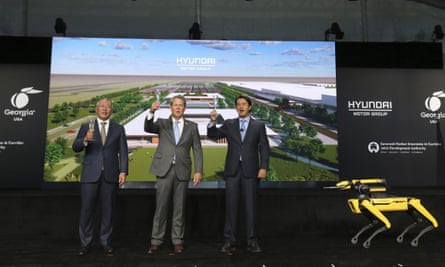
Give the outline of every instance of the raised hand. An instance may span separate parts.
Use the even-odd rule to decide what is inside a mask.
[[[160,108],[160,103],[159,101],[155,101],[152,105],[150,109],[151,112],[153,113]]]
[[[210,113],[210,118],[212,121],[216,121],[216,120],[218,116],[218,114],[216,110],[212,110]]]

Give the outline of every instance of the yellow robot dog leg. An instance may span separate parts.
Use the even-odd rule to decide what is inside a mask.
[[[361,201],[360,205],[364,208],[378,220],[384,224],[384,225],[374,231],[371,236],[370,236],[364,241],[363,246],[365,248],[369,248],[371,244],[371,240],[378,234],[391,228],[391,224],[389,220],[383,215],[383,213],[374,206],[372,204],[369,199],[365,199]]]
[[[354,245],[358,243],[359,237],[359,236],[367,230],[373,227],[379,223],[380,222],[373,217],[375,216],[369,215],[367,211],[364,215],[372,222],[364,226],[352,237],[351,242]],[[360,205],[360,201],[357,197],[353,199],[349,199],[348,201],[348,205],[353,213],[356,214],[363,214],[361,209]]]
[[[398,243],[403,242],[403,235],[410,229],[414,227],[417,223],[421,223],[423,221],[421,217],[417,216],[418,215],[414,212],[417,212],[423,216],[430,224],[422,229],[419,233],[411,242],[411,246],[416,247],[418,246],[418,242],[421,237],[426,233],[434,229],[434,228],[438,228],[438,223],[437,221],[431,213],[421,204],[420,199],[414,198],[410,198],[408,202],[410,208],[409,211],[410,213],[416,221],[412,227],[408,226],[405,230],[397,239]],[[400,237],[401,241],[399,242],[399,238]]]
[[[359,236],[367,230],[371,228],[372,228],[379,223],[379,221],[374,219],[371,219],[372,222],[368,224],[363,227],[352,237],[351,242],[354,245],[358,243],[359,237]]]
[[[360,198],[349,199],[348,204],[351,210],[354,214],[362,214],[366,217],[372,222],[362,227],[351,239],[351,243],[355,245],[359,242],[359,237],[366,231],[382,223],[381,222],[381,221],[367,209],[362,206],[363,201],[364,199],[360,197]],[[365,202],[365,207],[366,205],[367,202]],[[369,201],[369,200],[366,199],[366,201]],[[382,228],[385,229],[386,227]]]

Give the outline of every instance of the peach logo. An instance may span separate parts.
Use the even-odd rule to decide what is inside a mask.
[[[425,102],[425,106],[428,111],[435,112],[439,110],[441,106],[441,102],[440,98],[444,98],[445,97],[445,93],[442,90],[434,92],[431,96],[430,96],[426,98]]]
[[[20,90],[20,92],[14,94],[11,98],[11,104],[16,108],[21,109],[25,107],[29,102],[29,96],[27,95],[33,94],[37,94],[43,92],[40,90],[35,89],[32,87],[25,87]]]

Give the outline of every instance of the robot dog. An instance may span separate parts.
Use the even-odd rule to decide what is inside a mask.
[[[398,243],[402,243],[404,239],[404,235],[411,229],[420,224],[426,222],[427,226],[423,228],[411,242],[410,245],[417,248],[420,237],[426,233],[438,227],[438,222],[433,216],[421,203],[420,199],[412,197],[405,197],[393,196],[387,193],[388,187],[385,179],[379,178],[367,178],[365,179],[359,179],[347,180],[338,182],[335,186],[326,188],[333,188],[341,190],[354,190],[358,192],[358,196],[355,198],[348,199],[348,205],[352,213],[365,215],[371,222],[359,230],[351,239],[351,244],[357,244],[359,236],[367,230],[375,227],[379,227],[363,242],[363,248],[369,248],[371,244],[371,240],[378,234],[391,228],[391,223],[388,218],[383,214],[386,212],[398,212],[403,211],[408,213],[414,221],[412,224],[408,225],[396,239]]]

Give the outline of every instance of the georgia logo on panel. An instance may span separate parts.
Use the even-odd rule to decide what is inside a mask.
[[[3,115],[11,119],[16,122],[22,122],[27,118],[31,117],[35,115],[37,111],[32,108],[26,108],[30,101],[29,95],[38,94],[42,92],[42,90],[37,90],[33,86],[29,87],[20,88],[19,92],[13,94],[10,100],[10,102],[13,108],[5,108],[3,111]]]
[[[435,112],[439,110],[441,106],[441,102],[440,98],[444,98],[445,96],[445,94],[442,90],[434,92],[431,96],[430,96],[426,98],[425,103],[425,105],[426,109],[432,112]]]
[[[442,103],[440,102],[442,102],[441,98],[445,98],[445,93],[442,89],[437,91],[433,92],[430,96],[426,97],[424,104],[426,111],[424,111],[420,112],[420,117],[423,119],[429,120],[430,125],[431,124],[437,124],[440,120],[445,118],[445,113],[440,111]]]
[[[43,92],[40,90],[35,89],[32,87],[25,87],[20,90],[20,92],[14,94],[11,98],[11,102],[12,106],[16,108],[21,109],[27,106],[29,102],[29,94],[37,94]]]

